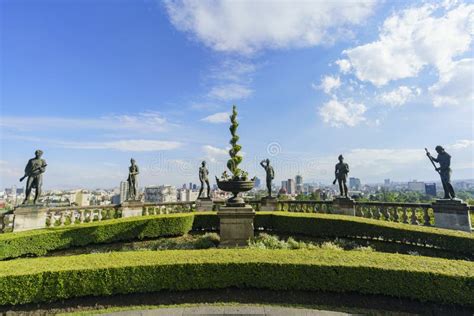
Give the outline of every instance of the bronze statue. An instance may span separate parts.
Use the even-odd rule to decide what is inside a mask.
[[[35,191],[35,195],[34,199],[33,204],[36,204],[38,199],[41,194],[42,184],[42,175],[45,171],[47,165],[45,160],[41,159],[43,152],[40,150],[35,150],[35,158],[30,159],[27,164],[25,168],[25,172],[24,176],[20,180],[21,183],[24,179],[28,177],[26,187],[26,193],[25,198],[22,204],[24,205],[28,202],[31,191],[34,187]]]
[[[266,184],[268,193],[268,197],[272,198],[272,181],[274,178],[274,170],[272,166],[270,165],[270,161],[271,160],[268,159],[261,161],[260,164],[265,170],[266,172]]]
[[[346,163],[344,163],[344,157],[340,154],[338,158],[340,162],[335,165],[335,179],[333,182],[334,185],[338,181],[340,191],[340,195],[343,196],[347,197],[348,195],[348,191],[346,181],[347,183],[347,176],[349,172],[349,165]]]
[[[129,173],[127,181],[128,183],[128,195],[127,200],[137,200],[138,196],[138,182],[137,180],[139,172],[139,169],[135,162],[133,158],[130,160],[131,164],[129,168]]]
[[[209,200],[210,196],[210,186],[208,176],[209,172],[207,168],[206,167],[206,162],[204,161],[203,160],[201,166],[199,169],[199,177],[201,184],[200,190],[198,195],[198,199],[202,199],[202,195],[204,187],[204,182],[207,186],[207,197]]]
[[[442,146],[439,145],[434,148],[438,154],[437,158],[432,157],[426,148],[425,149],[426,153],[428,157],[431,161],[436,170],[440,175],[444,191],[444,199],[455,199],[455,193],[453,187],[451,183],[451,167],[450,169],[451,156],[446,152]],[[438,168],[434,162],[440,163]]]

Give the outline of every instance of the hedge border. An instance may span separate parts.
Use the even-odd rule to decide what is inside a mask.
[[[147,238],[183,235],[192,229],[197,231],[210,230],[218,230],[219,222],[215,212],[196,212],[196,213],[157,215],[118,219],[57,228],[52,228],[16,233],[0,234],[0,260],[15,258],[23,256],[41,256],[53,250],[66,249],[71,247]],[[474,234],[430,227],[416,226],[370,219],[339,215],[315,214],[280,212],[258,212],[254,223],[255,229],[265,229],[288,234],[298,234],[316,237],[339,237],[373,239],[390,242],[407,243],[415,245],[426,245],[440,249],[470,255],[474,254]]]
[[[60,257],[39,258],[0,262],[0,305],[9,305],[52,301],[91,295],[95,296],[175,290],[215,289],[232,287],[280,290],[299,290],[345,292],[354,292],[362,294],[375,294],[448,304],[474,306],[474,262],[402,255],[324,250],[284,250],[214,249],[208,250],[178,251],[174,250],[157,252],[153,251],[126,252]]]
[[[107,243],[157,237],[176,236],[185,234],[191,230],[194,219],[194,214],[172,214],[168,215],[157,215],[129,218],[115,219],[102,222],[95,222],[58,228],[51,228],[14,233],[0,234],[0,260],[15,258],[23,256],[39,256],[44,255],[50,251],[64,249],[92,244]]]

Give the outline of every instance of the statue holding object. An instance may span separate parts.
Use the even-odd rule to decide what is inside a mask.
[[[334,185],[337,181],[339,185],[340,195],[341,196],[348,197],[347,178],[347,176],[349,172],[349,165],[346,163],[344,163],[344,158],[341,153],[338,158],[339,162],[335,166],[335,179],[333,182]]]
[[[455,199],[455,193],[453,187],[451,183],[451,170],[450,166],[451,162],[451,157],[445,150],[442,146],[439,145],[434,148],[438,154],[437,158],[432,157],[428,150],[425,147],[426,154],[430,160],[434,167],[437,172],[439,173],[444,191],[444,199]],[[440,164],[438,168],[435,164],[435,162]]]
[[[23,205],[27,204],[31,193],[32,189],[35,189],[35,196],[33,202],[34,206],[36,204],[41,194],[42,188],[42,175],[45,171],[47,165],[45,160],[41,158],[43,154],[43,150],[35,150],[35,158],[30,159],[27,164],[25,168],[25,172],[24,176],[20,180],[20,182],[27,178],[25,193],[25,198],[22,204]]]

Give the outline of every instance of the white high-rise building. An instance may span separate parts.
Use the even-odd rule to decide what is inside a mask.
[[[120,203],[122,203],[127,200],[128,188],[128,182],[126,181],[121,181],[120,184]]]
[[[287,184],[287,194],[292,195],[296,194],[296,184],[294,179],[288,179]]]
[[[177,189],[173,186],[167,185],[164,185],[160,186],[154,186],[146,187],[145,190],[145,202],[152,203],[172,202],[176,202],[177,200]]]
[[[301,175],[297,175],[295,178],[296,182],[296,193],[299,194],[303,193],[303,177]]]

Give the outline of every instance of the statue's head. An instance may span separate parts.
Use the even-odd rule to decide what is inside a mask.
[[[204,167],[206,166],[206,162],[204,161],[203,160],[201,164],[203,168]]]
[[[135,163],[135,161],[132,157],[130,161],[133,166]]]
[[[268,164],[270,164],[270,161],[267,157],[266,162]]]
[[[42,156],[43,152],[42,150],[36,150],[35,153],[36,158],[40,158]]]
[[[440,153],[444,152],[444,148],[441,146],[439,145],[435,147],[435,150],[438,152],[436,153]]]
[[[341,163],[344,159],[344,157],[342,155],[343,154],[339,155],[338,159]]]

